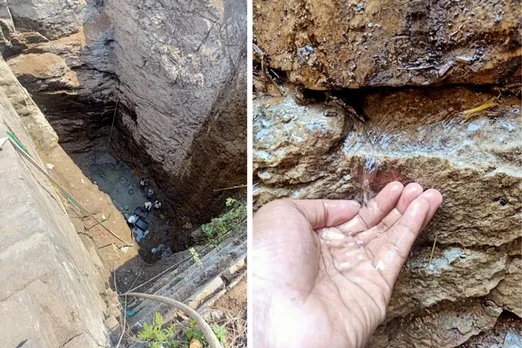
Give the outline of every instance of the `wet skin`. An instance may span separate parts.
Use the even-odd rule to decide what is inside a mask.
[[[260,209],[254,218],[253,266],[253,305],[254,313],[253,336],[256,347],[363,347],[374,330],[384,319],[394,284],[416,238],[431,219],[442,202],[442,196],[438,191],[432,189],[425,191],[419,184],[413,183],[404,187],[400,182],[391,182],[363,209],[356,201],[340,200],[283,200],[271,202]]]

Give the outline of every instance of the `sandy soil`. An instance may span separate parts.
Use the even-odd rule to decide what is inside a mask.
[[[226,310],[229,315],[227,320],[223,323],[216,323],[224,326],[227,328],[227,347],[247,347],[247,321],[246,323],[247,316],[247,278],[239,282],[235,287],[222,297],[215,303],[214,307]]]

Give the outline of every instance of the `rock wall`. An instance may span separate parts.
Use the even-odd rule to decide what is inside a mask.
[[[98,347],[107,344],[107,334],[104,324],[106,306],[100,295],[105,289],[104,280],[96,267],[102,264],[96,255],[87,251],[68,217],[59,195],[55,192],[48,179],[18,153],[9,141],[4,141],[8,131],[14,134],[40,166],[44,166],[36,150],[56,146],[56,136],[41,114],[32,113],[24,115],[33,105],[18,104],[23,98],[23,91],[4,61],[0,60],[0,120],[0,183],[0,195],[4,206],[0,213],[0,234],[2,241],[0,248],[0,332],[3,347],[13,347],[22,345],[44,347]]]
[[[521,36],[519,20],[522,14],[522,9],[518,0],[499,1],[489,0],[438,1],[420,0],[415,1],[379,0],[346,1],[328,0],[312,1],[300,0],[285,1],[256,1],[254,8],[254,34],[258,45],[270,58],[270,66],[287,72],[290,80],[311,89],[356,88],[363,86],[388,86],[427,85],[436,83],[453,84],[483,84],[515,82],[520,80],[513,74],[520,70]]]
[[[119,0],[77,2],[22,0],[0,3],[0,21],[3,31],[0,47],[11,68],[43,110],[60,137],[60,142],[69,154],[93,149],[102,141],[105,145],[116,108],[115,128],[112,135],[113,147],[120,156],[144,175],[149,175],[170,210],[177,215],[191,214],[195,218],[206,219],[219,211],[223,193],[215,193],[212,189],[244,183],[246,170],[246,73],[246,2],[236,0],[181,3],[169,0],[160,2]],[[217,133],[212,126],[221,123],[226,127],[226,133]],[[222,175],[210,178],[204,172],[222,171]],[[207,164],[203,171],[194,162],[200,159]],[[215,148],[226,148],[225,152],[214,158]],[[189,188],[181,187],[180,181],[192,183]],[[235,166],[224,166],[224,157]],[[39,15],[30,16],[33,11]]]
[[[122,101],[125,110],[119,122],[138,150],[136,160],[155,174],[156,184],[179,214],[207,218],[220,209],[218,204],[223,193],[214,193],[213,189],[246,183],[246,2],[241,0],[180,2],[173,1],[159,2],[145,1],[139,4],[126,0],[119,0],[107,3],[107,12],[115,26],[115,54],[118,68],[117,73],[121,81]],[[128,154],[128,141],[122,141],[121,153]],[[218,170],[221,175],[215,175]]]
[[[454,347],[481,333],[492,329],[502,312],[507,310],[521,317],[522,293],[519,287],[522,233],[522,126],[520,93],[512,83],[521,79],[520,29],[516,25],[521,9],[518,1],[495,3],[487,1],[431,2],[362,1],[358,2],[316,1],[272,2],[262,1],[254,5],[256,43],[265,54],[265,67],[276,69],[285,97],[259,72],[255,78],[254,125],[254,205],[258,207],[276,198],[338,198],[364,200],[371,197],[390,181],[418,182],[426,188],[436,188],[444,195],[444,202],[432,221],[416,242],[396,284],[386,320],[378,329],[368,347]],[[474,112],[466,112],[492,100],[494,104]],[[436,239],[433,260],[428,262]]]
[[[110,123],[115,106],[117,78],[115,74],[114,58],[112,53],[114,29],[103,9],[103,2],[89,1],[66,1],[56,0],[43,2],[26,0],[0,4],[0,13],[7,12],[10,16],[0,20],[3,29],[3,39],[0,43],[2,54],[15,74],[41,109],[60,138],[60,143],[68,153],[84,152],[93,149],[96,138],[107,135],[108,131],[101,127]],[[29,13],[38,13],[30,26],[23,24]]]

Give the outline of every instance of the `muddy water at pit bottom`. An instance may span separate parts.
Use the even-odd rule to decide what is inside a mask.
[[[139,179],[135,177],[130,168],[119,160],[110,155],[106,155],[96,159],[87,167],[87,177],[98,186],[100,190],[108,194],[111,198],[118,209],[123,212],[132,212],[135,208],[140,206],[148,200],[145,194],[140,188],[139,183]]]

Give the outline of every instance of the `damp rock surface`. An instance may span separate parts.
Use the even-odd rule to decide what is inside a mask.
[[[504,306],[507,309],[522,318],[522,303],[519,291],[516,291],[522,282],[522,258],[514,258],[508,266],[506,270],[506,274],[502,281],[498,285],[490,294],[490,298],[497,303]]]
[[[270,66],[287,72],[289,80],[310,89],[356,88],[366,86],[382,86],[427,85],[437,83],[489,84],[507,81],[517,82],[516,73],[520,74],[520,61],[521,49],[519,19],[522,13],[519,1],[441,1],[434,3],[426,0],[404,2],[396,0],[381,1],[377,0],[345,1],[320,0],[316,1],[293,0],[284,2],[272,1],[259,1],[253,6],[254,20],[254,35],[257,44],[269,58]]]
[[[372,348],[389,347],[399,348],[420,346],[425,347],[438,347],[447,348],[459,346],[473,336],[478,334],[483,330],[488,330],[493,328],[502,310],[493,303],[488,303],[481,299],[468,299],[458,303],[445,302],[433,307],[433,312],[425,311],[414,318],[396,321],[384,329],[382,327],[377,330],[367,346]]]
[[[425,188],[437,188],[445,200],[433,219],[417,240],[396,284],[385,321],[373,337],[369,347],[454,347],[464,343],[474,336],[492,329],[502,310],[519,314],[521,291],[515,284],[519,279],[520,242],[522,235],[522,180],[520,156],[522,149],[522,119],[520,115],[520,99],[508,95],[499,97],[488,89],[466,86],[367,90],[363,96],[361,111],[369,120],[365,123],[324,102],[311,99],[304,103],[293,93],[294,87],[285,85],[288,97],[258,95],[254,102],[254,206],[258,207],[272,200],[280,198],[306,199],[310,198],[355,199],[361,203],[371,198],[390,181],[397,180],[403,183],[418,182]],[[467,113],[493,99],[495,105],[471,114],[466,121]],[[342,91],[349,104],[357,102],[350,91]],[[368,187],[362,184],[368,179]]]
[[[516,98],[505,98],[494,108],[464,122],[460,115],[462,111],[472,108],[491,98],[491,94],[458,88],[438,92],[406,91],[369,95],[364,109],[370,120],[365,125],[341,113],[337,116],[337,132],[344,131],[343,136],[328,136],[335,131],[326,127],[309,130],[315,124],[332,122],[331,118],[316,112],[309,106],[289,115],[285,103],[273,105],[262,99],[256,101],[254,130],[274,137],[273,143],[280,145],[268,153],[272,157],[267,160],[266,147],[262,141],[255,143],[253,153],[255,173],[260,184],[254,191],[257,203],[262,204],[272,199],[284,197],[303,198],[361,198],[363,176],[367,175],[371,192],[376,193],[390,181],[398,180],[404,183],[415,181],[426,187],[439,189],[444,197],[444,204],[420,240],[433,239],[436,232],[440,243],[468,246],[498,246],[512,242],[522,236],[520,227],[522,202],[521,198],[520,154],[522,150],[522,124]],[[316,141],[313,154],[308,155],[305,142],[300,157],[292,152],[294,142],[302,138]],[[320,148],[330,149],[325,154]],[[284,127],[290,131],[281,132]],[[270,115],[269,121],[264,115]]]

